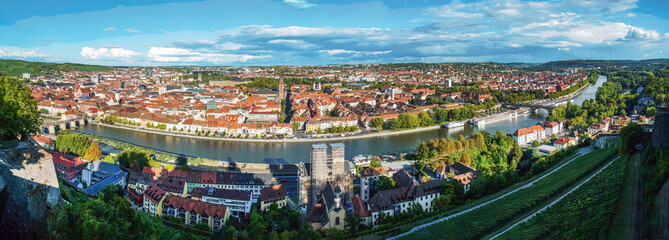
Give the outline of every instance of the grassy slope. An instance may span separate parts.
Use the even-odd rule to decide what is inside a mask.
[[[427,239],[431,238],[476,239],[483,237],[486,233],[490,232],[503,224],[525,212],[530,210],[554,196],[586,175],[605,161],[610,158],[609,155],[615,152],[611,149],[605,149],[596,151],[578,158],[561,169],[534,184],[511,195],[468,213],[454,218],[450,220],[438,223],[422,229],[409,235],[402,237],[402,239]]]
[[[77,64],[69,63],[55,63],[35,62],[31,62],[16,60],[0,59],[0,74],[4,75],[13,76],[19,76],[25,73],[29,73],[33,76],[43,75],[46,73],[58,71],[85,71],[89,72],[94,71],[108,71],[114,68],[111,67],[92,65]]]
[[[576,238],[587,239],[625,239],[625,231],[620,229],[624,223],[623,218],[630,214],[617,208],[624,191],[626,180],[625,175],[629,176],[630,161],[625,157],[621,157],[591,180],[550,208],[536,216],[526,223],[517,226],[499,237],[499,239],[572,239]]]

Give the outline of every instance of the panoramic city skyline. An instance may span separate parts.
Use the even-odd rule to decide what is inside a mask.
[[[272,1],[198,1],[180,2],[148,0],[82,4],[76,1],[65,1],[55,5],[40,1],[12,2],[4,9],[27,9],[23,11],[2,13],[0,24],[0,47],[0,58],[36,61],[65,62],[121,66],[233,65],[313,65],[359,63],[428,62],[540,62],[571,59],[635,59],[666,58],[669,45],[669,21],[666,2],[658,1],[455,1],[318,1],[296,0]]]

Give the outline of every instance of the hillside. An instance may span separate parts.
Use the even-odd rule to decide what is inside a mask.
[[[33,76],[37,76],[60,71],[85,71],[89,72],[94,71],[108,71],[114,68],[111,67],[94,65],[90,65],[67,63],[54,63],[36,62],[32,62],[17,60],[0,59],[0,75],[15,76],[19,76],[25,73],[29,73]]]
[[[653,64],[669,64],[669,59],[648,59],[644,60],[576,60],[554,61],[546,63],[531,67],[529,68],[536,70],[549,70],[555,68],[564,68],[577,67],[582,68],[611,67],[621,67],[619,66],[634,67],[645,66]]]

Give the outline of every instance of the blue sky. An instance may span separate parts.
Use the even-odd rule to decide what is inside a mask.
[[[541,62],[570,59],[641,59],[669,57],[669,1],[603,0],[500,1],[496,0],[425,1],[281,0],[226,0],[180,1],[135,0],[99,1],[66,0],[56,1],[3,1],[0,16],[0,58],[29,60],[129,66],[192,65],[306,65],[403,62]]]

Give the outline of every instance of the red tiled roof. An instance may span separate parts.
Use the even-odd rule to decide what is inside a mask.
[[[541,131],[545,131],[545,130],[542,126],[538,125],[534,125],[526,128],[519,129],[512,135],[516,136],[520,136],[538,132]]]
[[[264,188],[261,189],[261,193],[260,200],[263,201],[285,197],[287,196],[286,187],[282,184],[278,184],[280,185],[275,185],[270,187]]]

